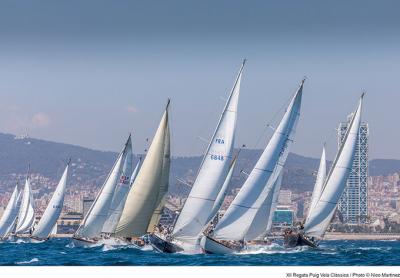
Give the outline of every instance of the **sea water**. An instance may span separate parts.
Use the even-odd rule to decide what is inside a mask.
[[[149,246],[139,248],[127,245],[121,246],[102,244],[91,247],[74,247],[69,239],[52,239],[42,243],[28,243],[21,240],[14,242],[0,242],[0,265],[32,266],[37,265],[94,266],[136,266],[140,265],[159,266],[273,266],[299,265],[358,266],[400,265],[400,241],[373,241],[361,240],[357,241],[345,240],[323,241],[318,249],[303,247],[291,249],[286,249],[281,246],[281,241],[266,247],[255,247],[243,253],[225,255],[199,254],[195,255],[181,254],[164,254],[156,252]]]

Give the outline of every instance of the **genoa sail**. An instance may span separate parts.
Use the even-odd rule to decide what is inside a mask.
[[[35,223],[35,216],[33,200],[32,192],[31,191],[30,178],[29,175],[26,179],[24,189],[22,195],[22,199],[18,216],[18,219],[15,233],[20,234],[29,233],[33,227]]]
[[[78,237],[91,238],[95,238],[100,236],[103,226],[106,221],[109,214],[109,209],[114,195],[115,189],[118,179],[122,175],[120,175],[123,162],[126,156],[126,151],[131,143],[131,137],[130,135],[124,147],[123,151],[121,151],[114,165],[106,179],[96,198],[83,221],[74,235]]]
[[[165,171],[169,173],[169,166],[164,168],[165,143],[169,138],[169,119],[168,115],[169,99],[160,123],[140,169],[129,192],[119,221],[115,231],[115,235],[121,237],[139,237],[143,235],[147,232],[153,213],[159,204],[157,203],[159,199],[160,193],[166,185],[163,181],[166,174]]]
[[[8,236],[15,224],[16,219],[18,214],[18,203],[20,194],[19,193],[18,189],[18,185],[16,185],[7,205],[7,206],[0,220],[0,238],[3,238]]]
[[[255,235],[251,237],[245,235],[252,229],[253,222],[259,210],[261,209],[274,185],[284,165],[291,143],[292,145],[295,129],[299,118],[304,80],[291,100],[289,105],[282,119],[252,171],[228,209],[215,228],[213,237],[220,240],[252,240]]]
[[[68,173],[69,161],[59,182],[53,195],[43,214],[32,235],[34,237],[44,239],[48,238],[51,233],[54,226],[55,226],[58,219],[61,213],[63,206],[65,194]]]
[[[339,200],[346,186],[347,180],[353,163],[356,146],[361,120],[363,94],[360,99],[358,106],[355,112],[353,113],[343,140],[340,146],[329,173],[323,185],[322,192],[311,213],[306,223],[305,222],[304,232],[307,236],[319,238],[323,237],[334,215]]]
[[[323,148],[320,161],[315,184],[312,195],[312,199],[310,205],[308,215],[306,222],[308,222],[310,215],[314,214],[313,213],[313,210],[319,199],[321,195],[323,186],[325,181],[327,168],[326,163],[326,153],[325,146],[324,144]]]
[[[241,81],[245,62],[243,61],[233,87],[228,98],[214,133],[207,148],[196,178],[188,197],[173,229],[173,237],[181,241],[194,245],[198,244],[199,237],[209,220],[218,195],[224,183],[233,152],[237,115],[238,102],[239,98]]]

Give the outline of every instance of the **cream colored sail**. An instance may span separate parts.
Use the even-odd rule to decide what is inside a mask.
[[[159,223],[165,203],[166,193],[168,192],[169,182],[170,157],[170,136],[169,127],[167,127],[165,138],[165,143],[164,156],[162,174],[159,195],[156,203],[158,204],[152,216],[150,223],[148,227],[148,233],[153,232],[155,228]]]
[[[158,200],[160,192],[165,185],[163,181],[164,171],[170,171],[164,168],[165,144],[168,133],[168,112],[169,100],[158,128],[137,176],[129,192],[121,217],[117,226],[115,235],[122,237],[138,237],[146,234],[153,214],[158,205]]]

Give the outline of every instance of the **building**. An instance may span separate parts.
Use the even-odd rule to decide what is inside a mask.
[[[278,198],[278,203],[284,205],[288,205],[292,204],[292,192],[289,190],[280,190]]]
[[[92,198],[83,198],[82,201],[82,212],[83,218],[87,216],[86,215],[94,201],[94,199]]]
[[[354,159],[351,171],[347,183],[346,187],[339,201],[338,210],[339,218],[343,223],[352,224],[360,224],[368,222],[368,151],[369,147],[368,144],[369,130],[368,123],[361,123],[358,135]],[[347,130],[348,125],[351,116],[349,116],[347,122],[343,122],[339,124],[338,133],[338,146],[340,146]]]
[[[272,222],[272,224],[274,228],[278,228],[289,227],[293,225],[294,219],[294,212],[290,207],[284,206],[277,206],[276,211],[275,209],[274,216]]]

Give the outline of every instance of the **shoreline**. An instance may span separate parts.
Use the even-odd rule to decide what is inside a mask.
[[[400,234],[396,234],[384,233],[380,234],[354,233],[346,233],[330,232],[325,234],[324,240],[400,240]]]

